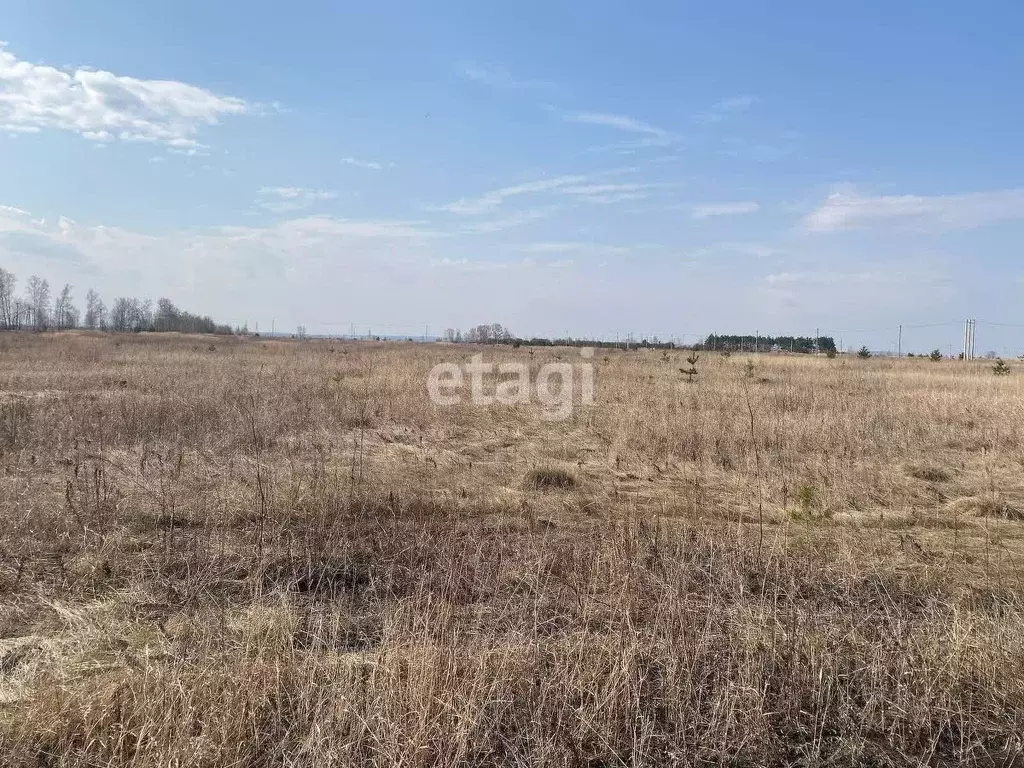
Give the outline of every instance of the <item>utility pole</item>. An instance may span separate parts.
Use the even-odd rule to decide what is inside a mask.
[[[966,362],[974,359],[976,319],[965,319],[964,338],[963,360]]]
[[[898,359],[902,359],[902,324],[900,324],[898,334]]]
[[[820,338],[820,328],[816,326],[816,329],[813,347],[816,355],[820,352],[819,340]]]
[[[759,350],[759,330],[755,328],[755,349],[754,347],[755,355]]]

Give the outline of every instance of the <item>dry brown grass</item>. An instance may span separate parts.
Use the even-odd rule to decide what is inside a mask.
[[[682,355],[617,351],[598,356],[598,405],[562,422],[543,422],[533,408],[432,406],[424,388],[430,365],[481,351],[462,347],[294,342],[183,337],[0,334],[0,764],[15,766],[402,766],[921,765],[1020,765],[1024,727],[1024,605],[1021,595],[1024,487],[1024,377],[994,377],[988,365],[760,356],[750,379],[741,360],[702,356],[699,379],[688,385],[677,372]],[[541,365],[566,350],[494,349],[487,355]]]

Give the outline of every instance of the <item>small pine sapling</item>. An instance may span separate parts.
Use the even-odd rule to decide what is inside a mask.
[[[695,367],[699,359],[699,355],[696,351],[692,351],[685,361],[689,364],[689,368],[680,368],[679,371],[688,377],[688,382],[692,382],[694,376],[698,375],[698,371]]]

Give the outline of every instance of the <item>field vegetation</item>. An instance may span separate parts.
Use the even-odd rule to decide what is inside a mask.
[[[370,766],[1021,765],[1024,758],[1024,370],[995,375],[990,363],[796,355],[701,354],[690,377],[686,351],[603,350],[595,357],[596,405],[559,422],[539,419],[538,406],[433,405],[425,386],[432,365],[478,355],[539,365],[580,359],[576,350],[108,333],[0,333],[0,764],[7,766]]]

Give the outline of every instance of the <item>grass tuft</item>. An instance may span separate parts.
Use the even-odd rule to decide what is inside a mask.
[[[534,468],[527,474],[526,481],[527,485],[533,489],[544,490],[552,489],[565,490],[574,488],[577,483],[575,475],[564,469],[553,467]]]
[[[907,464],[904,469],[906,474],[913,478],[935,483],[950,481],[950,476],[948,472],[941,468],[929,465],[911,464]]]

